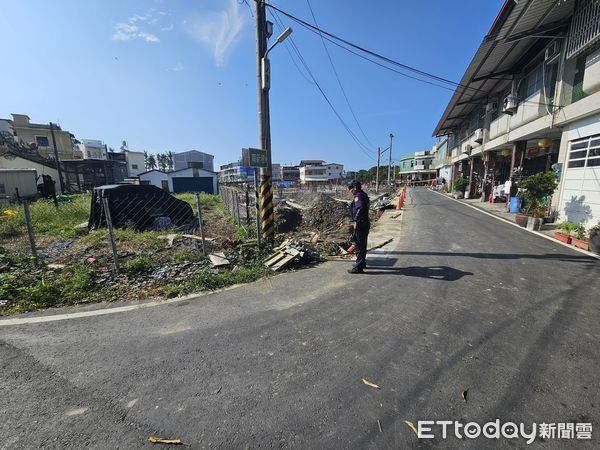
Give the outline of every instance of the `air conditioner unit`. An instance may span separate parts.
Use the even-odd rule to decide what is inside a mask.
[[[486,108],[486,113],[491,113],[497,110],[498,106],[498,105],[497,101],[492,101],[494,102],[487,103]]]
[[[475,130],[473,139],[475,143],[482,144],[484,137],[484,129],[480,128]]]
[[[502,112],[508,115],[512,115],[516,112],[518,104],[518,98],[512,95],[509,95],[504,99]]]
[[[469,155],[471,154],[472,146],[473,145],[467,144],[463,144],[462,147],[462,153],[465,154]]]
[[[560,53],[560,42],[558,39],[554,39],[545,50],[545,54],[544,61],[547,65],[550,64],[554,64],[558,62]]]

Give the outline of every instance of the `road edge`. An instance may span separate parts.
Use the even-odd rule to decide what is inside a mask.
[[[458,203],[462,205],[473,209],[479,212],[516,227],[519,229],[527,232],[541,237],[545,239],[573,250],[590,257],[600,260],[600,256],[593,253],[561,242],[551,237],[539,232],[535,231],[522,227],[515,223],[490,213],[482,209],[477,207],[460,201],[435,190],[428,188],[428,190],[441,196],[446,199],[451,200]]]

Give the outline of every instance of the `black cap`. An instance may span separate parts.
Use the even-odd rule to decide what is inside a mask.
[[[361,188],[361,184],[360,181],[356,180],[352,180],[348,185],[348,189],[355,187],[359,189]]]

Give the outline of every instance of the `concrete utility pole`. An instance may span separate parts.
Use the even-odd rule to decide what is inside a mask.
[[[261,149],[266,152],[266,168],[260,168],[260,215],[262,238],[270,240],[274,238],[274,220],[272,174],[272,165],[269,104],[270,74],[270,63],[267,55],[276,45],[284,41],[291,34],[292,29],[288,27],[277,39],[272,46],[268,48],[268,39],[271,35],[271,24],[266,21],[265,0],[256,0],[256,30],[257,52],[257,74],[258,96],[259,138]]]
[[[376,193],[378,193],[379,183],[379,174],[380,160],[381,152],[380,147],[378,147],[377,160],[376,179]]]
[[[394,137],[394,136],[391,132],[390,134],[390,142],[389,153],[388,172],[388,178],[387,180],[388,188],[391,184],[391,172],[392,152],[392,140]]]
[[[53,144],[54,154],[57,166],[57,168],[61,193],[65,193],[65,188],[63,178],[62,170],[61,166],[57,147],[56,142],[54,130],[54,125],[51,121],[49,124],[50,128],[51,136]]]

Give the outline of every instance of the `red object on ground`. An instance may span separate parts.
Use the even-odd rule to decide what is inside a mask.
[[[347,252],[353,254],[351,253],[355,253],[355,246],[353,243],[347,250]]]

